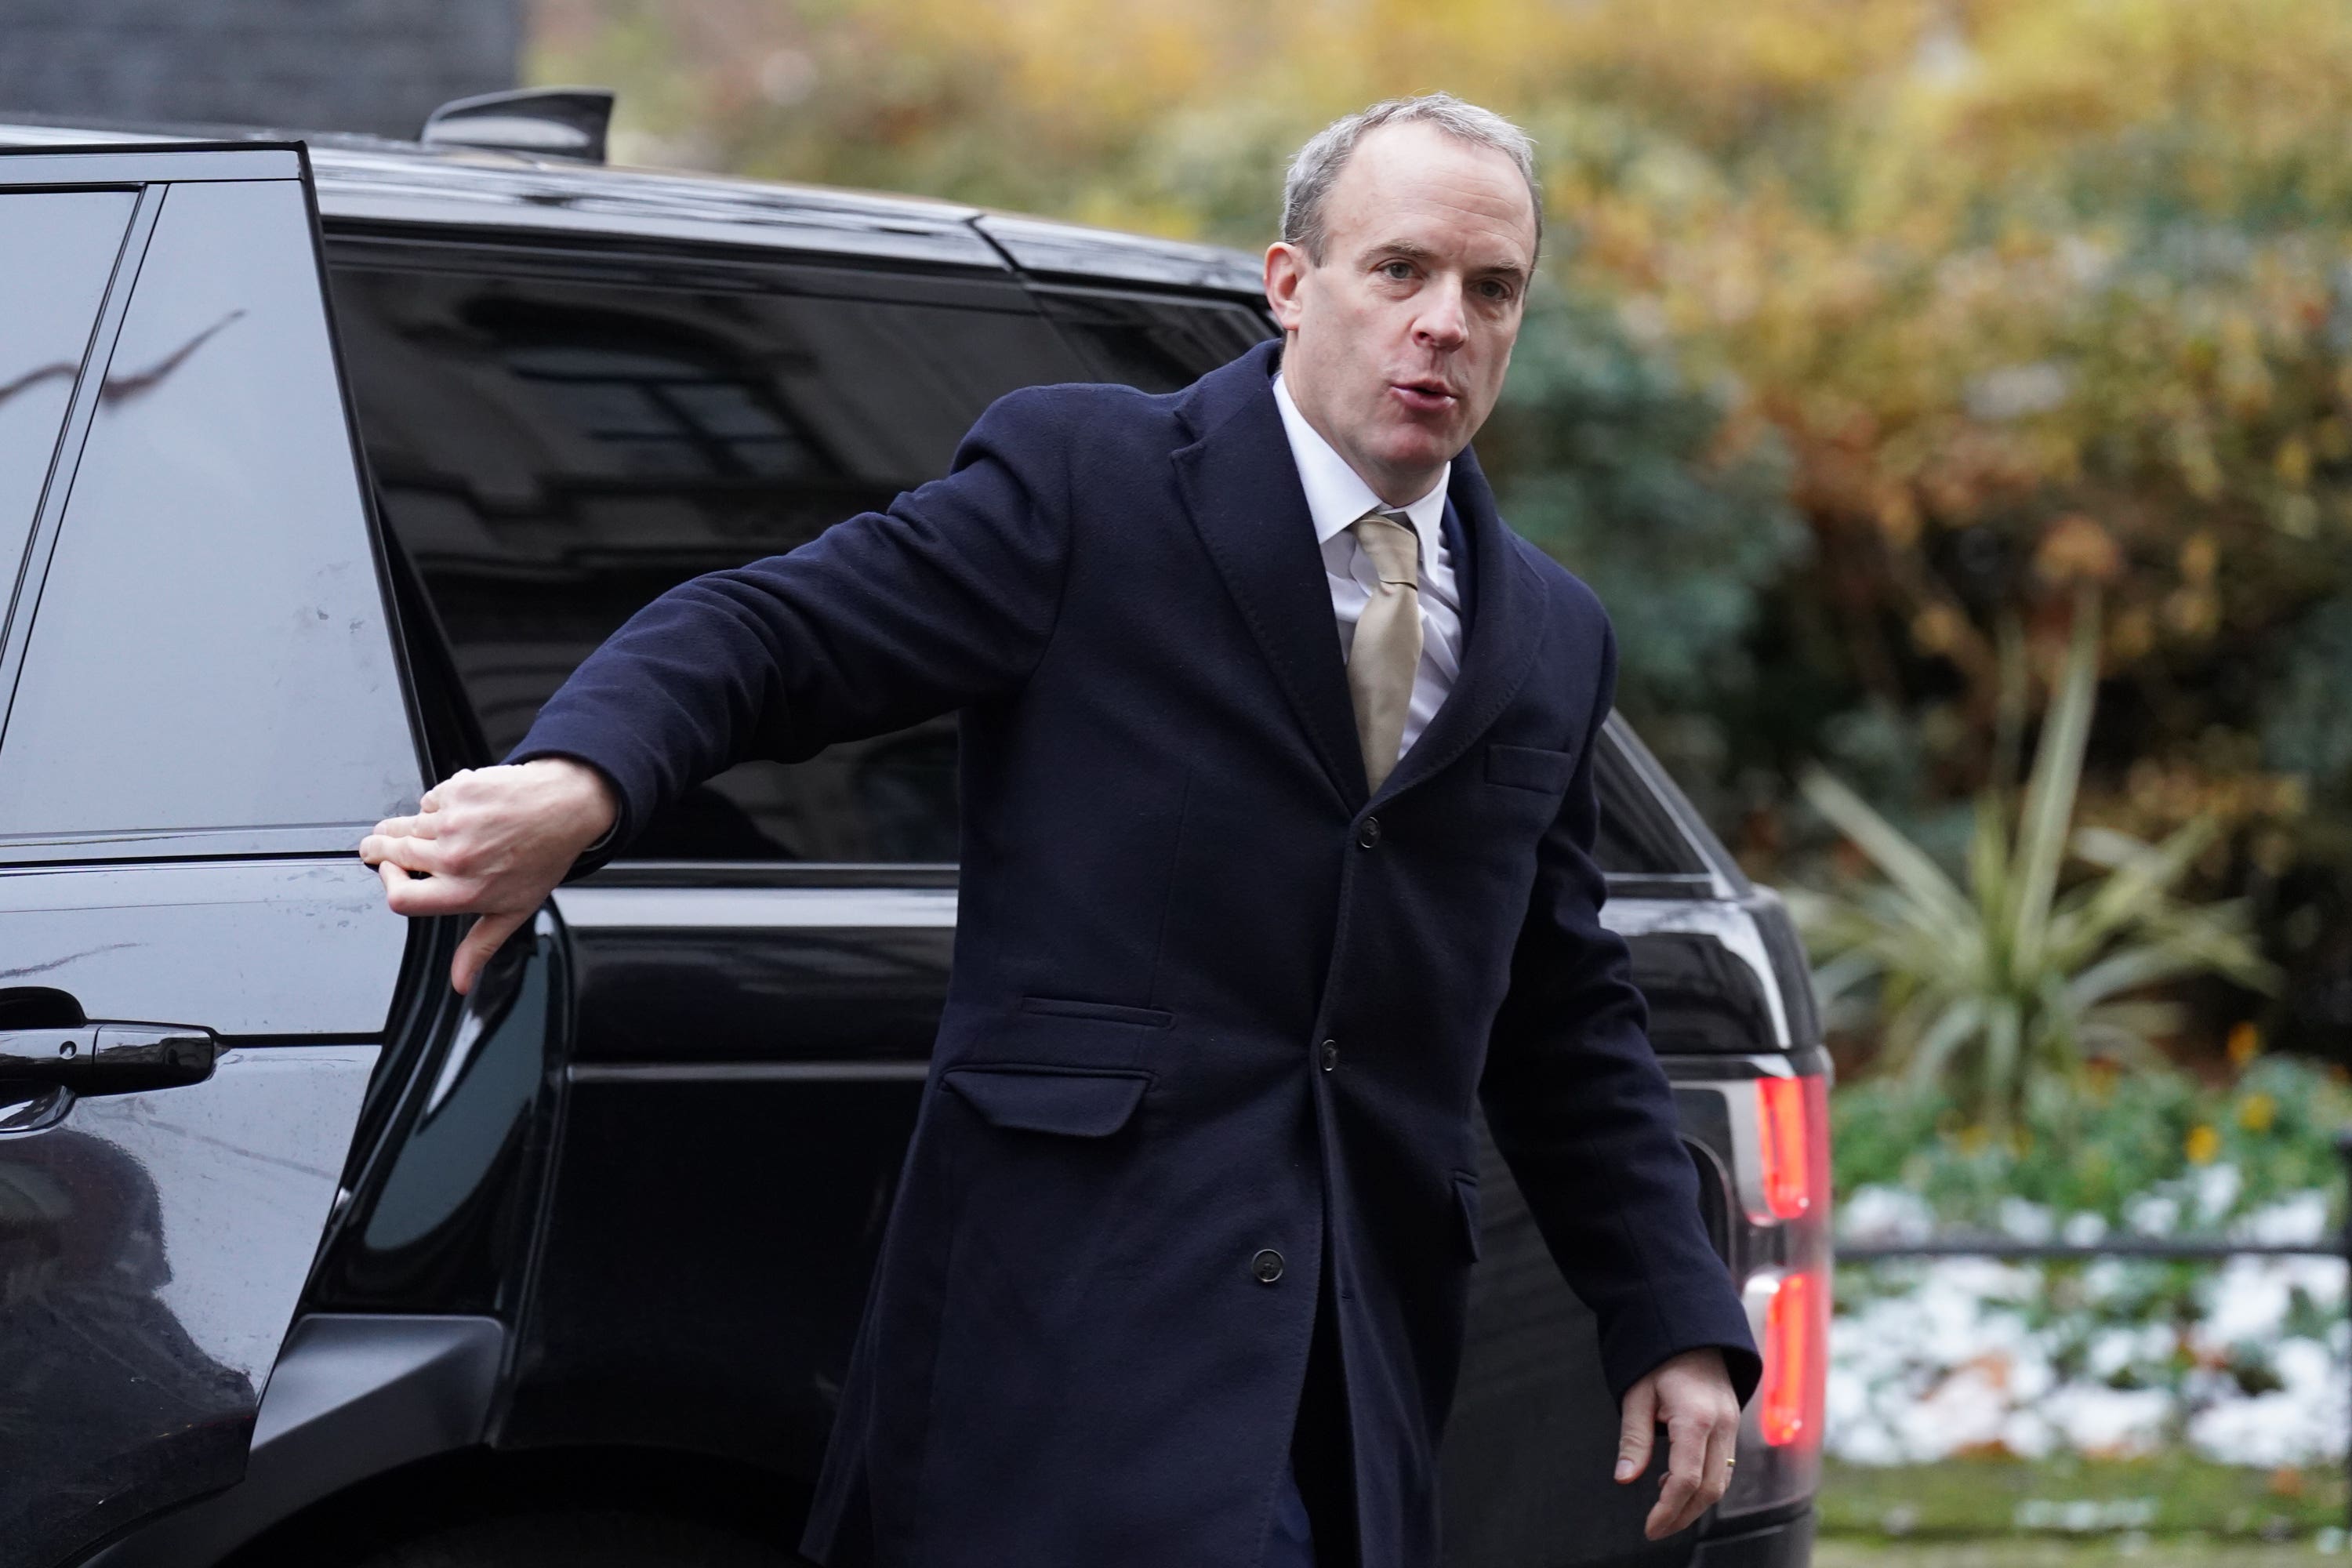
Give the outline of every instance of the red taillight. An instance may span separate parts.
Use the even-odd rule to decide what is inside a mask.
[[[1791,1078],[1766,1078],[1756,1080],[1762,1187],[1769,1213],[1778,1219],[1794,1219],[1822,1208],[1828,1185],[1826,1079],[1819,1075]]]
[[[1826,1372],[1827,1298],[1822,1277],[1809,1270],[1783,1275],[1775,1287],[1767,1310],[1762,1385],[1758,1407],[1761,1432],[1767,1444],[1776,1447],[1801,1443],[1810,1447],[1819,1446]]]

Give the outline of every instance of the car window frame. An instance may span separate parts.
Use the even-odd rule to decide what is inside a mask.
[[[93,424],[100,384],[121,337],[169,188],[173,183],[286,177],[281,166],[289,155],[304,205],[310,265],[318,279],[330,365],[352,461],[366,549],[386,630],[401,710],[421,788],[429,786],[433,761],[409,656],[410,641],[393,587],[385,533],[361,434],[327,268],[316,176],[307,145],[301,142],[190,141],[152,146],[99,143],[0,149],[0,170],[29,170],[52,158],[62,174],[84,157],[103,157],[106,174],[65,174],[58,183],[21,187],[132,189],[137,201],[72,391],[46,490],[33,522],[12,597],[0,606],[0,746],[6,745],[7,710],[17,688]],[[356,837],[345,824],[289,824],[198,829],[122,828],[84,833],[0,835],[0,867],[211,858],[334,857],[355,852]]]
[[[322,230],[327,269],[423,269],[458,275],[609,284],[634,280],[673,291],[742,291],[759,278],[788,278],[806,298],[893,300],[953,308],[961,305],[1002,311],[1016,301],[1080,368],[1093,364],[1011,268],[861,248],[857,236],[845,236],[839,248],[819,251],[667,239],[618,228],[599,236],[518,234],[489,226],[335,218],[331,212]],[[952,889],[960,876],[957,860],[705,859],[623,854],[590,876],[602,886]],[[481,734],[481,718],[456,670],[454,650],[416,563],[404,559],[422,604],[431,612],[412,628],[404,668],[446,670],[451,688],[435,700],[453,706],[467,734]],[[426,636],[436,640],[430,650],[416,646]],[[498,760],[484,741],[485,760]]]

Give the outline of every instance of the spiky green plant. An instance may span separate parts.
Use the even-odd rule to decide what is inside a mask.
[[[1938,1085],[1974,1120],[1993,1129],[2010,1126],[2038,1074],[2071,1079],[2093,1058],[2147,1068],[2163,1064],[2155,1041],[2178,1027],[2177,1007],[2147,993],[2161,984],[2217,972],[2259,991],[2273,988],[2276,973],[2252,945],[2242,900],[2192,906],[2176,896],[2176,885],[2219,830],[2211,817],[2198,817],[2155,845],[2110,829],[2074,826],[2082,767],[2095,700],[2098,630],[2095,605],[2081,605],[2064,666],[2021,800],[1998,778],[1978,797],[1964,879],[1957,879],[1841,781],[1815,767],[1801,781],[1808,800],[1874,865],[1881,877],[1853,893],[1796,889],[1790,902],[1816,957],[1815,987],[1832,1004],[1875,981],[1883,1063],[1921,1087]],[[2011,658],[2005,686],[2003,735],[2013,738],[2024,697],[2021,658]],[[2070,854],[2089,871],[2061,888]]]

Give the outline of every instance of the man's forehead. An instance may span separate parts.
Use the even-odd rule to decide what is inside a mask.
[[[1532,194],[1515,163],[1501,151],[1465,142],[1429,125],[1382,126],[1366,136],[1343,167],[1332,193],[1353,249],[1369,245],[1453,251],[1466,244],[1483,251],[1507,250],[1492,258],[1493,264],[1527,265],[1534,240]]]

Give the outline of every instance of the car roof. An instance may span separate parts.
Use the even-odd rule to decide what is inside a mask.
[[[356,134],[283,132],[240,126],[95,122],[15,115],[0,122],[0,147],[121,145],[193,141],[301,141],[309,147],[322,218],[331,228],[390,225],[586,239],[645,238],[807,253],[849,254],[1027,274],[1071,281],[1130,282],[1255,297],[1261,290],[1257,260],[1238,250],[1118,232],[926,198],[694,173],[620,167],[488,149],[436,145]]]

